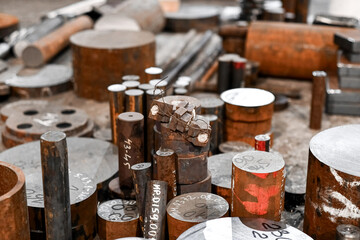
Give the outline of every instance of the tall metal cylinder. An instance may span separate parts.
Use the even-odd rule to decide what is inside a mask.
[[[41,149],[41,159],[43,183],[45,214],[46,240],[57,240],[59,239],[72,240],[72,234],[70,204],[69,181],[68,159],[67,152],[66,135],[62,132],[51,131],[42,135],[40,139]]]
[[[119,114],[125,111],[125,107],[124,105],[125,101],[125,97],[124,93],[126,89],[126,87],[120,84],[113,84],[108,87],[109,94],[110,112],[111,131],[112,135],[112,141],[116,146],[117,144],[117,139],[118,141],[117,133],[117,129],[116,120]]]

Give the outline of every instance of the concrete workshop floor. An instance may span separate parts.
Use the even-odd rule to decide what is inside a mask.
[[[298,100],[291,99],[289,108],[283,111],[275,113],[273,119],[273,129],[275,136],[273,149],[283,154],[285,161],[289,164],[299,164],[305,167],[307,165],[309,141],[318,131],[308,129],[311,94],[311,82],[306,82],[287,79],[272,79],[268,78],[265,85],[271,89],[281,88],[292,89],[296,89],[300,91],[302,98]],[[77,1],[74,0],[6,0],[0,0],[0,12],[5,12],[16,15],[20,18],[22,26],[28,26],[38,21],[39,17],[48,11]],[[109,108],[107,102],[101,103],[76,97],[73,92],[67,92],[46,99],[52,102],[69,105],[84,109],[99,127],[109,127]],[[324,114],[323,119],[322,130],[340,125],[349,124],[360,123],[360,117],[340,116],[331,116]],[[7,102],[0,102],[0,108],[8,102],[18,100],[12,96]],[[322,6],[326,0],[318,0],[319,6]],[[0,146],[0,151],[4,150],[4,146]],[[313,13],[316,11],[311,7]],[[334,3],[339,1],[330,1]],[[2,122],[1,128],[4,127]]]

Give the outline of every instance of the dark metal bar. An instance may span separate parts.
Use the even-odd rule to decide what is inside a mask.
[[[312,98],[311,104],[310,121],[310,128],[313,129],[319,129],[321,128],[321,124],[323,108],[325,95],[325,83],[327,75],[325,72],[321,71],[314,71],[313,74]]]
[[[138,208],[140,224],[143,235],[144,233],[144,222],[145,204],[146,190],[147,184],[152,178],[152,170],[150,161],[145,163],[139,163],[132,166],[131,168],[133,175],[133,180],[135,187],[136,201]]]
[[[44,197],[45,215],[46,237],[47,240],[59,240],[57,239],[71,240],[72,238],[71,218],[70,205],[69,183],[68,162],[66,136],[63,132],[50,131],[42,135],[40,140],[41,148],[41,159],[42,167],[43,187]]]

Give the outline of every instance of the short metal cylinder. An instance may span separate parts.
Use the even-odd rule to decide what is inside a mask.
[[[125,108],[126,112],[137,112],[143,114],[144,112],[144,107],[143,103],[144,99],[144,91],[137,89],[132,89],[125,91]]]
[[[160,68],[156,67],[150,67],[145,69],[146,80],[148,80],[145,82],[150,82],[150,80],[157,79],[161,79],[161,75],[163,72],[164,71]]]

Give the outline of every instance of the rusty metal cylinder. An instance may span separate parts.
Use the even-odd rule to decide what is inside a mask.
[[[213,219],[224,217],[228,216],[229,205],[226,200],[219,196],[214,194],[201,192],[195,192],[193,193],[183,194],[175,198],[170,201],[167,207],[167,219],[169,235],[169,240],[175,240],[185,231],[195,225],[199,223]]]
[[[146,78],[146,82],[149,82],[154,79],[161,79],[161,75],[163,72],[163,70],[161,68],[157,67],[148,67],[150,68],[146,68],[144,72],[145,72]]]
[[[360,133],[360,125],[345,125],[328,129],[319,133],[312,138],[310,143],[305,201],[304,228],[304,232],[315,239],[322,240],[329,239],[333,239],[336,234],[336,228],[339,223],[344,224],[360,225],[360,196],[359,192],[360,174],[360,165],[358,159],[360,152],[358,137]]]
[[[70,203],[69,176],[66,136],[65,133],[52,131],[53,132],[48,132],[42,135],[40,139],[41,149],[41,155],[43,186],[45,213],[45,217],[46,239],[51,240],[61,239],[68,240],[72,240],[71,214]]]
[[[145,213],[144,224],[144,239],[165,240],[166,238],[165,234],[166,218],[166,214],[167,192],[167,182],[157,180],[153,180],[148,182],[147,188],[146,199]]]
[[[137,112],[143,114],[144,114],[144,91],[143,91],[139,89],[132,89],[125,91],[125,108],[126,112]]]
[[[124,75],[129,74],[135,74],[139,76],[141,82],[145,82],[145,74],[143,69],[154,65],[155,61],[155,39],[153,34],[149,32],[139,31],[97,31],[89,30],[73,35],[70,40],[72,44],[75,91],[78,96],[93,99],[100,101],[104,101],[108,99],[106,89],[108,85],[119,83]]]
[[[113,199],[102,203],[98,206],[97,212],[98,226],[98,233],[101,240],[111,240],[117,238],[138,236],[140,232],[138,223],[139,217],[138,209],[136,203],[136,201],[132,200]]]
[[[144,233],[144,220],[145,204],[146,192],[147,182],[148,182],[153,179],[152,178],[152,172],[151,163],[147,162],[143,162],[145,163],[139,163],[131,166],[131,169],[133,173],[133,178],[135,189],[136,198],[136,202],[138,207],[139,217],[140,226],[143,233]]]
[[[194,182],[189,184],[179,184],[178,186],[178,190],[179,194],[184,194],[188,193],[197,192],[211,193],[211,174],[208,170],[207,172],[207,176],[203,179],[198,182]]]
[[[327,76],[326,72],[322,71],[315,71],[311,74],[313,75],[312,92],[311,108],[310,115],[310,128],[313,129],[321,129],[321,124],[324,105],[326,88],[325,90]]]
[[[154,158],[155,172],[156,180],[159,180],[167,182],[168,187],[167,194],[167,200],[169,201],[175,197],[176,197],[178,192],[177,187],[177,173],[176,169],[177,165],[177,156],[175,152],[173,151],[174,150],[161,148],[155,152]]]
[[[338,47],[333,43],[334,33],[338,32],[342,33],[358,31],[356,30],[337,27],[320,26],[316,26],[304,24],[288,23],[266,22],[252,22],[248,30],[247,36],[245,56],[248,60],[256,61],[260,63],[260,73],[267,75],[292,78],[311,79],[313,71],[322,70],[336,71],[337,67],[337,53]]]
[[[1,238],[5,239],[14,240],[25,240],[30,239],[30,234],[28,214],[26,197],[25,180],[25,176],[21,169],[11,164],[0,161],[0,230],[0,234]]]
[[[119,114],[125,111],[125,107],[124,105],[125,101],[125,97],[124,92],[125,94],[126,87],[120,84],[113,84],[108,87],[109,96],[110,110],[110,121],[111,125],[112,141],[116,146],[117,144],[117,139],[118,141],[117,133],[117,129],[116,120]]]
[[[232,161],[232,207],[231,212],[233,216],[241,217],[264,218],[275,221],[279,221],[281,217],[281,213],[284,206],[284,194],[285,179],[284,172],[285,162],[281,156],[282,155],[259,151],[248,151],[235,155]]]
[[[144,126],[144,117],[141,113],[133,112],[126,112],[120,114],[117,119],[118,139],[119,161],[119,180],[120,190],[124,192],[124,199],[136,197],[132,194],[133,192],[133,184],[131,166],[138,163],[144,162],[144,134],[143,130]]]
[[[29,67],[39,67],[44,64],[57,54],[64,48],[69,44],[69,39],[73,34],[83,30],[92,28],[93,22],[90,17],[86,16],[81,16],[77,18],[70,21],[51,33],[30,45],[23,50],[22,54],[22,58],[25,65]]]
[[[255,144],[254,139],[256,135],[265,134],[271,131],[272,117],[274,109],[274,104],[275,96],[270,92],[264,90],[253,88],[239,88],[226,91],[221,94],[221,98],[225,103],[225,137],[226,141],[242,141],[254,146]]]

